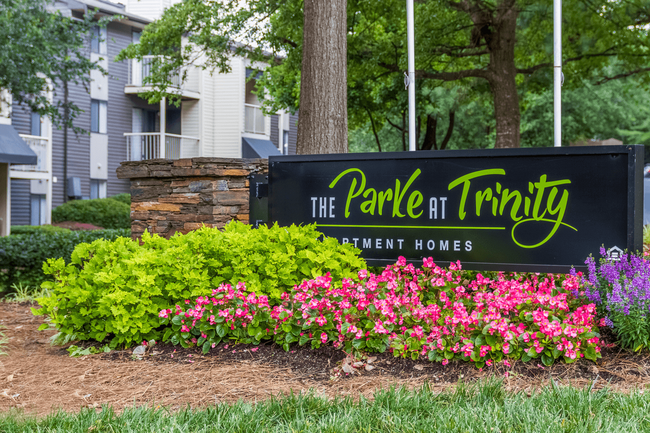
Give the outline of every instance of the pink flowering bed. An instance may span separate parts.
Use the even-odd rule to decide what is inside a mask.
[[[270,339],[288,351],[291,344],[308,345],[315,349],[328,343],[346,351],[379,352],[391,351],[395,357],[425,358],[445,364],[454,359],[474,362],[480,368],[495,362],[526,361],[536,358],[546,365],[552,365],[558,358],[570,363],[582,357],[595,361],[600,355],[601,344],[596,323],[596,309],[594,304],[581,304],[570,292],[579,290],[581,275],[541,278],[535,275],[500,275],[495,279],[488,279],[479,274],[470,279],[461,270],[460,261],[445,269],[434,264],[431,258],[424,260],[423,268],[417,268],[401,259],[395,265],[387,266],[379,276],[361,270],[357,280],[346,279],[334,283],[328,275],[304,281],[290,292],[282,293],[282,305],[270,306],[267,297],[247,292],[244,284],[219,286],[212,294],[160,312],[161,324],[168,325],[163,340],[187,347],[200,345],[205,353],[225,339],[248,344],[256,344]]]

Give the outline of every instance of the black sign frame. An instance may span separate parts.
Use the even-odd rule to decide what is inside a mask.
[[[627,178],[625,184],[626,205],[625,224],[626,236],[624,248],[629,251],[641,251],[643,247],[643,172],[644,148],[641,144],[640,145],[608,146],[545,148],[494,149],[484,150],[459,150],[346,154],[269,156],[269,223],[283,223],[280,213],[287,212],[286,200],[280,204],[278,199],[282,194],[295,195],[295,191],[291,191],[280,181],[281,177],[293,172],[304,171],[306,165],[315,168],[324,163],[363,163],[371,165],[375,162],[380,164],[386,161],[405,161],[428,160],[453,162],[480,158],[483,162],[507,158],[516,158],[525,164],[527,158],[549,157],[558,161],[565,156],[588,156],[599,155],[614,158],[622,157],[626,159],[627,169],[619,169]],[[510,263],[502,261],[461,261],[465,269],[482,270],[495,270],[525,272],[567,272],[572,266],[578,269],[585,269],[584,258],[579,263]],[[378,258],[362,254],[369,264],[380,266],[392,263],[397,259]],[[407,256],[407,260],[417,263],[422,257],[433,256],[436,260],[436,254],[423,253],[421,257]],[[449,261],[439,259],[435,261],[444,265]],[[297,224],[314,221],[290,221]],[[596,256],[599,251],[589,251]],[[606,177],[608,172],[601,175]],[[618,165],[622,167],[623,161]],[[300,179],[295,180],[300,183]]]

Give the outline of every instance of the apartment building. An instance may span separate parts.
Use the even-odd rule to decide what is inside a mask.
[[[9,171],[11,225],[35,225],[51,223],[51,210],[69,199],[100,198],[130,191],[128,181],[117,179],[115,171],[122,161],[161,158],[175,159],[190,157],[266,157],[271,154],[294,154],[297,135],[297,116],[285,113],[269,116],[263,115],[260,102],[253,92],[255,81],[253,74],[264,65],[254,65],[247,59],[235,56],[231,60],[232,72],[225,74],[211,74],[198,68],[189,68],[187,81],[181,82],[180,75],[173,81],[174,91],[179,92],[182,100],[179,108],[164,100],[159,104],[151,105],[139,95],[148,89],[143,79],[149,75],[152,58],[114,62],[116,55],[131,43],[137,43],[143,28],[158,17],[171,0],[128,0],[126,5],[100,0],[57,0],[57,8],[64,13],[80,17],[89,10],[98,9],[97,18],[105,15],[122,16],[103,29],[97,28],[89,41],[89,56],[102,64],[108,75],[92,72],[90,89],[72,84],[68,86],[67,98],[83,110],[74,124],[90,133],[78,134],[53,127],[50,121],[20,106],[12,106],[11,124],[38,157],[36,165],[12,165]],[[57,88],[55,99],[65,98],[61,83],[54,83]]]

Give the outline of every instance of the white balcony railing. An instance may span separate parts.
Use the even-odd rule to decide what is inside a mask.
[[[266,134],[266,118],[262,111],[261,106],[249,104],[245,104],[245,125],[244,129],[246,133]]]
[[[128,63],[129,67],[129,81],[128,85],[137,87],[150,86],[151,84],[145,82],[145,78],[148,78],[151,74],[152,66],[156,58],[163,58],[160,56],[144,56],[142,61],[133,59]],[[172,87],[180,87],[181,80],[180,71],[175,71],[171,78],[171,83]]]
[[[45,137],[36,136],[20,134],[20,136],[36,154],[38,159],[36,165],[12,165],[10,170],[25,172],[47,172],[47,159],[49,143],[49,139]]]
[[[126,156],[128,161],[137,161],[162,158],[169,159],[178,159],[186,157],[194,157],[198,156],[199,138],[166,133],[165,138],[164,157],[161,153],[161,133],[155,132],[153,133],[124,133],[127,140],[127,154]]]

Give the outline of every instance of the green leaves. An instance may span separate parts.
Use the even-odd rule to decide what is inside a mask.
[[[159,319],[158,313],[184,301],[211,294],[216,282],[231,283],[246,282],[249,291],[268,296],[272,303],[278,301],[282,292],[289,290],[305,278],[311,278],[313,269],[318,269],[319,275],[329,271],[335,281],[355,277],[358,269],[365,267],[365,262],[357,256],[358,250],[349,245],[340,245],[336,239],[318,240],[322,236],[314,226],[255,228],[233,221],[223,231],[207,228],[166,239],[144,233],[141,244],[130,239],[120,238],[114,241],[98,240],[90,244],[81,244],[71,253],[71,264],[49,260],[43,269],[57,280],[49,288],[54,296],[41,301],[43,308],[39,313],[50,315],[52,321],[62,332],[78,334],[79,338],[85,340],[102,336],[127,346],[145,339],[171,339],[162,326],[171,321],[172,333],[179,333],[184,319],[187,325],[192,320],[172,313],[168,319]],[[263,317],[246,329],[231,332],[223,317],[215,313],[216,328],[202,331],[217,332],[210,339],[234,337],[242,339],[249,338],[258,341],[266,337],[266,328],[260,325]],[[283,332],[292,334],[291,342],[297,341],[302,326],[283,325]],[[322,267],[325,262],[338,265],[329,270]],[[74,236],[58,233],[50,236]],[[192,337],[183,335],[179,342]],[[303,266],[307,274],[300,271]]]
[[[76,247],[84,243],[89,243],[99,239],[115,240],[119,237],[130,237],[130,229],[128,230],[61,231],[43,230],[28,230],[26,233],[0,237],[0,261],[5,272],[0,272],[0,286],[9,287],[20,282],[24,285],[38,286],[49,278],[45,275],[55,275],[62,271],[68,262],[80,263],[72,257]],[[87,251],[88,246],[79,248],[78,252]],[[54,287],[49,284],[43,287],[50,290]]]
[[[52,212],[52,220],[55,222],[68,221],[72,221],[91,224],[108,229],[131,229],[130,210],[130,206],[122,201],[111,198],[104,199],[80,200],[70,201],[55,208]]]
[[[47,95],[48,83],[54,82],[57,86],[64,81],[83,87],[89,87],[91,71],[96,70],[106,73],[98,64],[90,60],[88,54],[88,38],[91,28],[98,24],[103,27],[114,18],[106,17],[94,22],[95,12],[91,10],[81,19],[57,11],[47,10],[52,3],[44,0],[3,0],[0,4],[0,39],[3,43],[3,48],[0,52],[0,87],[9,91],[16,106],[24,105],[42,116],[48,116],[57,127],[66,123],[78,132],[84,131],[71,122],[83,111],[71,101],[65,105],[61,97],[50,100]],[[67,122],[63,112],[66,107],[70,117]]]

